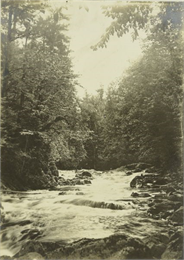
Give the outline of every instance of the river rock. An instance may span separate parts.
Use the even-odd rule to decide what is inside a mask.
[[[30,224],[33,222],[29,220],[21,220],[23,221],[11,222],[7,222],[2,224],[1,228],[2,230],[8,227],[17,225],[22,226],[29,224]]]
[[[59,172],[54,161],[50,161],[48,166],[52,176],[59,176]]]
[[[61,243],[48,242],[30,241],[24,244],[19,252],[12,259],[76,259],[74,260],[81,259],[151,259],[151,252],[148,246],[145,245],[140,239],[132,238],[127,235],[121,234],[115,234],[108,237],[100,239],[88,239],[86,238],[67,244],[60,242]]]
[[[183,225],[183,219],[184,221],[183,217],[184,207],[183,206],[181,207],[174,212],[170,218],[170,221],[174,223],[177,223],[179,225]]]
[[[176,231],[170,238],[169,242],[165,250],[161,256],[161,259],[166,259],[164,260],[173,259],[183,259],[183,229]]]
[[[76,259],[74,260],[81,259],[133,259],[137,258],[142,259],[150,258],[150,253],[149,248],[142,243],[140,239],[134,239],[124,235],[120,234],[116,234],[109,237],[101,239],[82,239],[71,244],[67,246],[56,250],[46,255],[48,259]]]
[[[175,203],[177,202],[170,201],[166,199],[162,201],[157,203],[156,201],[153,201],[151,205],[150,203],[149,206],[152,206],[148,209],[147,213],[153,217],[156,218],[158,217],[166,219],[167,217],[172,215],[174,211],[178,209],[181,205],[181,203],[179,202]]]
[[[154,184],[159,185],[164,185],[168,183],[168,179],[166,178],[161,177],[157,177],[154,181]]]
[[[133,174],[133,172],[131,171],[127,171],[126,174],[128,176]]]
[[[76,192],[76,195],[84,195],[84,193],[82,192]]]
[[[167,198],[168,198],[168,200],[176,202],[183,202],[183,194],[178,194],[175,192],[171,193],[173,194],[169,194]]]
[[[19,241],[21,241],[27,239],[34,239],[41,236],[42,232],[40,230],[36,229],[28,229],[24,230],[21,232],[23,235]]]
[[[163,185],[167,184],[168,180],[167,178],[163,177],[161,177],[157,174],[147,174],[145,175],[141,174],[140,176],[136,176],[132,181],[131,180],[130,187],[135,188],[133,187],[144,188],[149,188],[151,187],[158,188],[162,185]]]
[[[131,196],[134,197],[142,197],[143,198],[150,197],[152,196],[148,193],[143,192],[139,193],[135,192],[132,192]]]
[[[18,258],[16,259],[25,260],[44,260],[45,258],[40,254],[36,252],[31,252]]]
[[[86,178],[83,182],[85,183],[83,184],[91,184],[91,181],[87,179]]]
[[[84,184],[83,180],[77,179],[75,181],[76,186],[77,185],[84,185]]]
[[[130,183],[130,187],[133,188],[140,186],[142,186],[143,181],[142,180],[143,177],[141,176],[137,176],[134,178],[133,179]]]
[[[87,171],[84,171],[80,173],[77,173],[75,177],[80,179],[87,178],[92,178],[92,174],[91,173]]]
[[[45,257],[46,257],[46,254],[50,252],[59,249],[57,248],[61,248],[64,243],[62,242],[41,242],[34,240],[25,242],[24,244],[21,248],[19,252],[13,256],[13,259],[21,257],[28,254],[29,253],[35,253],[35,252]],[[48,259],[50,258],[45,258]]]
[[[15,259],[9,256],[3,255],[3,257],[2,255],[0,259],[3,260],[15,260]]]
[[[160,258],[162,254],[165,250],[169,241],[169,238],[167,234],[155,233],[153,233],[147,236],[147,237],[143,239],[143,242],[149,247],[152,257],[153,258],[160,259]]]
[[[132,192],[131,196],[134,197],[139,197],[139,193],[135,192]]]
[[[66,193],[67,192],[63,191],[58,194],[59,195],[66,195]]]

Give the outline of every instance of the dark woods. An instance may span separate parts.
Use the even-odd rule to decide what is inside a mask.
[[[3,184],[13,189],[46,188],[50,185],[54,185],[58,174],[57,168],[64,169],[91,168],[105,170],[132,163],[144,162],[152,164],[164,174],[171,173],[182,179],[181,171],[182,167],[182,100],[183,68],[183,45],[182,22],[183,2],[158,4],[156,15],[153,11],[152,4],[131,4],[126,7],[113,6],[104,8],[104,14],[114,19],[114,23],[109,27],[99,43],[94,48],[105,47],[113,33],[119,36],[130,32],[135,40],[139,36],[139,30],[145,30],[147,36],[144,42],[142,58],[132,66],[118,83],[113,83],[106,94],[100,88],[95,96],[86,95],[81,101],[76,95],[75,88],[77,84],[77,78],[72,69],[69,46],[69,40],[66,33],[68,19],[62,8],[53,11],[46,2],[36,1],[7,1],[2,1],[2,115],[2,139],[1,146],[2,159],[1,163]]]

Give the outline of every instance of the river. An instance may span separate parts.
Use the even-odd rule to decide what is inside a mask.
[[[61,186],[60,191],[36,190],[38,191],[17,192],[10,194],[7,193],[2,195],[2,204],[4,209],[6,222],[15,223],[1,230],[1,255],[7,255],[11,256],[18,252],[22,245],[30,238],[25,236],[27,230],[34,230],[39,231],[39,235],[36,239],[40,241],[60,241],[71,242],[83,238],[100,238],[105,237],[117,232],[128,232],[131,236],[142,238],[146,233],[160,230],[160,223],[149,221],[143,221],[137,217],[140,211],[144,214],[147,208],[146,204],[136,204],[131,196],[133,190],[130,186],[130,182],[138,173],[128,176],[124,172],[112,171],[103,173],[94,171],[92,174],[93,177],[92,184],[71,186]],[[72,179],[75,175],[75,171],[60,171],[60,175],[67,179]],[[27,221],[31,222],[24,225],[20,225],[20,221]],[[58,194],[62,192],[62,196]]]

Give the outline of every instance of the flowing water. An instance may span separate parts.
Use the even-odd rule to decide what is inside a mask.
[[[66,186],[62,186],[60,191],[37,190],[37,191],[18,192],[11,194],[3,194],[2,199],[2,204],[4,209],[6,221],[13,224],[1,230],[1,255],[13,255],[19,251],[21,246],[30,238],[24,235],[30,230],[39,232],[38,241],[60,241],[71,242],[83,238],[100,238],[108,236],[116,232],[127,232],[131,235],[139,237],[143,237],[146,232],[153,230],[153,223],[148,221],[142,224],[136,217],[141,207],[134,203],[131,196],[132,190],[130,187],[130,182],[137,174],[128,177],[124,172],[113,171],[113,172],[102,173],[94,172],[93,177],[92,184],[86,185]],[[74,171],[60,171],[60,175],[67,179],[73,178],[75,175]],[[146,206],[142,205],[142,212]],[[155,225],[155,230],[160,226]],[[62,196],[58,194],[62,192]]]

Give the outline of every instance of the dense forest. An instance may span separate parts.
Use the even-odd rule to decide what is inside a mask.
[[[182,118],[183,68],[183,48],[184,44],[183,25],[183,13],[184,7],[182,2],[164,3],[157,3],[156,7],[151,3],[132,4],[125,6],[113,5],[105,7],[103,11],[105,16],[112,18],[113,22],[96,45],[92,47],[95,52],[100,48],[108,48],[109,38],[115,34],[119,37],[131,32],[134,41],[139,35],[139,31],[145,31],[146,37],[142,46],[143,56],[132,65],[118,82],[113,82],[106,93],[101,87],[95,96],[86,95],[83,99],[78,98],[76,93],[77,77],[73,71],[67,30],[68,18],[65,14],[64,8],[52,9],[47,1],[10,0],[2,0],[2,128],[1,154],[2,181],[5,186],[17,189],[29,189],[46,188],[50,185],[55,185],[58,169],[66,169],[93,168],[97,170],[109,170],[128,164],[142,162],[151,164],[163,173],[176,173],[182,180]]]
[[[116,2],[106,1],[103,7],[99,1],[83,1],[82,5],[76,1],[60,1],[54,3],[50,0],[2,0],[1,19],[2,23],[1,68],[2,79],[1,100],[2,107],[1,120],[1,191],[2,199],[0,203],[1,225],[0,239],[1,247],[0,256],[2,260],[25,259],[146,259],[183,259],[183,149],[182,145],[183,135],[183,89],[184,55],[184,2]],[[129,67],[125,70],[125,55],[119,55],[121,51],[127,52],[127,48],[113,50],[105,60],[109,65],[113,53],[117,53],[123,62],[112,62],[115,71],[122,64],[122,74],[115,78],[109,69],[103,68],[111,77],[109,87],[101,84],[100,79],[102,61],[97,67],[99,73],[92,73],[93,55],[110,49],[111,39],[124,42],[128,35],[129,43],[141,43],[141,55],[129,63]],[[94,18],[98,28],[98,20],[108,21],[106,30],[102,29],[102,36],[94,34],[93,42],[87,45],[85,41],[79,48],[80,57],[91,57],[86,59],[90,66],[84,71],[83,75],[77,75],[76,63],[80,64],[83,60],[72,58],[72,39],[81,35],[78,31],[74,33],[74,28],[86,20],[83,32],[87,30]],[[94,75],[100,85],[94,87],[96,94],[92,95],[87,92],[83,97],[79,97],[80,80],[91,67],[89,80],[82,87],[87,90],[88,84]],[[71,22],[76,22],[72,29]],[[73,48],[76,57],[77,51]],[[85,54],[81,52],[85,48]]]

